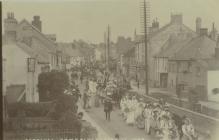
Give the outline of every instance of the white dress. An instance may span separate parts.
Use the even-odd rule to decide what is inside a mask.
[[[129,124],[134,124],[135,120],[135,109],[134,102],[131,100],[130,100],[127,105],[129,109],[129,112],[127,114],[127,118],[126,123]]]

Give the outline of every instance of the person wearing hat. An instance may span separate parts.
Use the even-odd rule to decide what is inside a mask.
[[[133,125],[135,122],[135,112],[137,101],[135,97],[134,96],[130,98],[127,105],[129,110],[129,112],[127,114],[127,118],[126,123],[130,125]]]
[[[86,89],[84,90],[83,99],[83,108],[86,109],[87,109],[88,102],[89,100],[89,96],[87,92],[89,91]]]
[[[144,128],[144,122],[143,124],[144,120],[142,113],[144,110],[144,106],[143,99],[141,98],[138,104],[135,114],[135,121],[138,128]]]
[[[195,140],[199,137],[195,134],[195,130],[193,124],[192,124],[190,119],[188,118],[186,118],[184,123],[182,127],[183,137],[182,135],[182,140]]]
[[[104,102],[104,109],[106,120],[110,121],[110,115],[113,108],[112,101],[109,97],[107,97]]]

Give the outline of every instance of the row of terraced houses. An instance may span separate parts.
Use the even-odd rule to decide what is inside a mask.
[[[25,19],[19,22],[17,20],[14,16],[14,13],[8,13],[7,17],[4,21],[3,46],[2,45],[3,55],[3,92],[5,96],[7,102],[10,103],[21,101],[30,102],[37,102],[39,101],[37,85],[38,81],[38,75],[42,72],[53,70],[61,70],[70,69],[72,65],[79,65],[85,62],[85,56],[81,50],[80,45],[78,42],[70,43],[60,43],[56,41],[56,34],[44,34],[42,31],[42,23],[39,16],[34,16],[32,22],[30,22]],[[90,54],[86,54],[87,57]]]
[[[149,28],[148,43],[148,49],[149,79],[150,87],[160,88],[171,91],[176,91],[177,87],[181,89],[182,93],[188,94],[189,89],[193,89],[199,93],[200,99],[205,100],[216,100],[214,96],[210,94],[213,88],[219,88],[218,81],[214,81],[210,86],[214,84],[215,87],[209,87],[209,81],[213,81],[210,78],[212,74],[218,77],[219,65],[219,40],[217,31],[213,22],[212,28],[209,32],[207,28],[202,28],[202,19],[198,17],[194,23],[196,26],[196,30],[194,31],[188,27],[183,23],[183,14],[172,14],[170,17],[170,22],[164,26],[160,28],[158,20],[154,20],[151,27]],[[121,70],[124,75],[140,81],[142,83],[144,83],[145,67],[145,53],[144,36],[135,34],[134,41],[135,45],[120,56]]]

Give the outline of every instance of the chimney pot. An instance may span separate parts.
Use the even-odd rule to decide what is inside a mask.
[[[196,20],[196,33],[200,34],[200,30],[202,25],[202,19],[199,17],[197,17]]]
[[[40,16],[34,16],[33,18],[32,25],[37,28],[41,33],[42,30],[42,24],[40,20]]]
[[[182,24],[183,22],[183,18],[182,14],[172,14],[171,17],[171,23],[173,23]]]

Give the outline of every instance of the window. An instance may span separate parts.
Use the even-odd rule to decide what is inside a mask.
[[[201,74],[201,68],[200,67],[196,67],[196,76],[200,76]]]
[[[28,67],[26,68],[28,68],[28,72],[35,72],[35,58],[27,58],[27,63]]]

